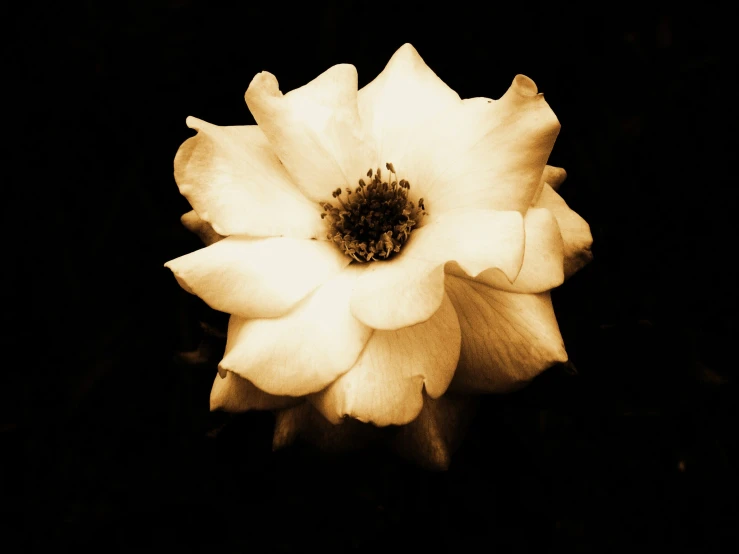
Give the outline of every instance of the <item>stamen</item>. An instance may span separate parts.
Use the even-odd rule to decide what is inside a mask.
[[[346,188],[346,202],[342,197],[341,186],[334,191],[331,196],[339,201],[339,208],[328,202],[320,203],[325,212],[320,215],[326,220],[329,228],[327,238],[335,243],[348,256],[360,263],[377,260],[386,260],[397,254],[408,239],[412,230],[426,214],[423,199],[419,200],[417,208],[408,198],[410,186],[407,180],[402,179],[398,183],[394,165],[388,162],[385,166],[391,174],[387,181],[383,181],[380,168],[368,170],[367,177],[371,179],[368,185],[363,178],[359,180],[353,196],[350,188]]]

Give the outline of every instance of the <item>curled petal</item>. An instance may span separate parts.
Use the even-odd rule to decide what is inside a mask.
[[[284,95],[280,91],[276,77],[269,72],[261,72],[254,77],[245,94],[246,102],[257,123],[268,139],[273,149],[296,184],[307,197],[317,202],[329,200],[332,191],[349,183],[353,184],[367,171],[368,147],[363,138],[357,105],[357,72],[353,65],[341,64],[331,68],[307,84]]]
[[[504,212],[485,210],[469,210],[464,212],[452,213],[437,219],[434,223],[414,231],[398,256],[387,261],[372,262],[360,277],[351,301],[351,310],[356,317],[374,329],[391,330],[409,326],[426,320],[436,312],[444,295],[444,264],[454,261],[458,270],[473,277],[490,268],[498,268],[506,280],[514,281],[521,267],[524,251],[524,228],[522,215],[516,211]]]
[[[189,116],[186,125],[198,131],[197,135],[186,140],[177,152],[174,163],[176,181],[182,194],[186,197],[200,218],[210,224],[219,235],[288,236],[299,238],[321,238],[325,236],[318,206],[306,199],[293,184],[277,156],[273,153],[263,132],[256,126],[240,126],[220,127]]]
[[[269,394],[257,388],[254,384],[228,370],[223,378],[217,374],[211,391],[210,402],[210,411],[221,410],[233,413],[237,413],[252,410],[275,410],[288,408],[303,402],[303,399],[289,396],[278,396]]]
[[[371,422],[378,426],[403,425],[413,420],[420,413],[423,403],[423,388],[432,399],[441,396],[446,390],[453,376],[458,359],[461,338],[459,324],[453,306],[445,294],[443,301],[437,312],[426,322],[394,331],[375,331],[353,368],[324,390],[307,398],[331,423],[339,423],[345,415],[363,422]]]
[[[167,262],[165,266],[172,270],[179,284],[187,291],[198,296],[214,309],[245,318],[274,317],[284,314],[313,290],[348,265],[350,260],[339,252],[335,246],[327,241],[306,240],[287,238],[254,238],[231,236],[207,247]]]
[[[536,192],[531,201],[531,206],[535,206],[538,202],[544,187],[548,183],[555,191],[567,177],[566,171],[562,168],[548,165],[546,165]]]
[[[414,134],[414,129],[449,108],[460,102],[460,96],[444,83],[426,64],[412,45],[404,44],[391,58],[384,70],[370,83],[359,91],[359,111],[364,127],[375,142],[378,156],[372,166],[383,167],[386,162],[397,163],[403,156]]]
[[[571,209],[557,192],[549,185],[545,185],[536,206],[548,209],[556,218],[564,243],[564,274],[567,279],[593,259],[591,248],[593,240],[589,225],[584,219]]]
[[[519,74],[506,93],[497,101],[484,98],[475,98],[462,101],[415,131],[407,156],[394,164],[407,172],[407,180],[418,185],[417,195],[424,197],[427,208],[432,218],[448,212],[470,208],[519,211],[525,213],[538,189],[545,166],[560,128],[558,120],[532,80]]]
[[[525,247],[522,267],[517,277],[512,283],[501,270],[497,268],[487,269],[475,277],[476,281],[500,290],[522,293],[536,293],[550,290],[562,284],[564,280],[563,262],[564,254],[563,242],[557,222],[553,215],[547,209],[537,208],[530,208],[524,217],[525,233]],[[449,267],[446,272],[459,276],[466,276],[454,267]]]
[[[519,294],[496,290],[484,284],[447,275],[446,288],[458,315],[462,336],[462,342],[459,365],[452,385],[453,390],[469,392],[508,392],[522,386],[546,369],[557,363],[567,361],[567,356],[548,292],[536,294]]]
[[[355,266],[351,266],[327,281],[290,312],[278,318],[266,319],[245,319],[232,316],[229,322],[228,338],[225,355],[219,367],[230,370],[251,381],[259,388],[272,394],[298,396],[321,390],[352,367],[372,334],[372,330],[352,316],[349,309],[349,300],[359,269]]]
[[[544,170],[541,181],[542,187],[543,189],[543,183],[547,183],[556,191],[562,183],[563,183],[567,176],[566,172],[563,168],[554,166],[547,165]]]
[[[200,218],[194,210],[191,211],[184,214],[181,218],[181,223],[191,232],[197,235],[206,246],[208,246],[225,238],[214,231],[210,224],[209,224]]]

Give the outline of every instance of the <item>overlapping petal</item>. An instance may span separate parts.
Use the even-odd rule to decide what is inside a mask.
[[[182,194],[186,197],[200,218],[210,224],[219,235],[286,236],[301,238],[326,238],[320,219],[320,208],[305,198],[293,184],[277,156],[273,153],[261,129],[256,126],[240,126],[220,127],[189,116],[186,125],[198,131],[197,135],[186,140],[177,152],[174,163],[176,181]]]
[[[338,423],[346,415],[364,422],[371,422],[379,426],[405,424],[412,421],[422,409],[424,387],[429,396],[436,398],[445,392],[453,376],[459,357],[461,339],[459,322],[449,297],[444,295],[441,306],[430,319],[422,323],[394,331],[375,331],[353,368],[322,391],[308,398],[330,422]]]
[[[210,411],[221,410],[232,413],[238,413],[253,410],[275,410],[288,408],[303,402],[302,398],[272,395],[261,390],[252,383],[230,371],[226,371],[224,376],[216,375],[210,398]]]
[[[531,202],[531,206],[535,206],[537,204],[546,183],[556,191],[560,185],[565,180],[567,176],[566,172],[563,168],[554,166],[546,165],[537,190]]]
[[[363,137],[357,105],[357,72],[353,65],[341,64],[331,68],[306,85],[282,95],[276,77],[267,71],[257,74],[251,82],[245,95],[246,102],[260,128],[265,134],[273,149],[296,184],[307,197],[317,202],[331,200],[331,191],[354,183],[368,170],[367,163],[372,159],[371,146]]]
[[[365,129],[374,140],[378,157],[373,160],[372,166],[384,168],[387,162],[393,162],[400,171],[405,171],[400,163],[416,134],[414,130],[460,102],[460,96],[442,81],[426,64],[412,45],[406,44],[397,50],[381,73],[371,82],[360,90],[358,99],[360,116]]]
[[[225,237],[216,233],[212,226],[200,218],[194,210],[192,210],[182,215],[181,218],[181,224],[191,232],[197,235],[206,246],[210,245],[221,240]]]
[[[405,156],[397,162],[393,160],[399,172],[406,171],[411,184],[416,186],[418,195],[423,197],[432,219],[447,212],[472,208],[504,210],[515,210],[525,213],[538,189],[546,163],[560,128],[559,122],[533,81],[526,76],[517,75],[506,93],[497,101],[485,98],[465,99],[416,129]]]
[[[504,212],[485,210],[468,210],[462,213],[452,213],[438,219],[435,223],[414,231],[409,240],[397,256],[387,261],[372,262],[359,278],[351,302],[352,314],[372,328],[390,330],[409,326],[426,320],[434,314],[441,304],[444,293],[444,265],[452,259],[465,274],[474,276],[490,268],[497,268],[512,282],[521,268],[524,252],[524,228],[522,215],[515,211]]]
[[[453,385],[454,390],[470,392],[508,392],[521,386],[555,363],[567,361],[567,356],[548,292],[536,294],[520,294],[496,290],[484,284],[447,275],[446,289],[458,316],[462,335],[462,342],[459,365],[455,374]]]
[[[588,224],[582,217],[572,210],[557,192],[549,185],[545,185],[536,206],[548,209],[556,219],[564,242],[564,274],[567,279],[591,261],[593,257],[591,249],[593,238]]]
[[[522,267],[520,272],[513,282],[498,268],[487,269],[473,279],[499,290],[522,293],[536,293],[550,290],[562,284],[564,280],[563,260],[564,256],[564,246],[556,218],[545,208],[533,208],[528,210],[524,219],[525,231],[525,247]],[[465,278],[465,274],[457,269],[455,264],[450,264],[446,272]]]
[[[360,267],[350,266],[326,282],[288,314],[278,318],[266,319],[246,319],[232,316],[229,322],[228,339],[225,355],[219,367],[232,371],[253,382],[257,387],[271,394],[298,396],[319,391],[352,367],[372,334],[372,330],[352,316],[349,309],[349,301]]]
[[[282,316],[308,294],[349,264],[350,260],[328,241],[306,240],[282,237],[268,238],[252,238],[240,236],[231,236],[207,247],[167,262],[164,266],[171,269],[180,285],[187,291],[198,296],[214,309],[245,318]]]

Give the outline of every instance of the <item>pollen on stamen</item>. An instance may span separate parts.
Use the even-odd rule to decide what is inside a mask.
[[[328,230],[327,238],[336,244],[348,256],[360,263],[389,259],[401,251],[402,247],[407,241],[414,227],[418,225],[426,214],[423,198],[419,199],[417,207],[409,198],[410,183],[405,179],[397,180],[394,165],[388,162],[386,167],[390,174],[387,180],[383,180],[380,167],[374,171],[370,168],[366,175],[370,180],[369,184],[360,178],[353,194],[351,188],[345,188],[346,196],[342,198],[343,192],[340,186],[332,192],[332,197],[338,201],[338,207],[326,201],[320,204],[324,211],[320,217],[327,222]]]

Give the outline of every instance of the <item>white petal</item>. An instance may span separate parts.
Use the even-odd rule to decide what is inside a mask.
[[[352,316],[349,309],[349,300],[360,269],[355,266],[351,266],[327,281],[294,309],[282,317],[270,319],[247,319],[232,317],[229,322],[228,338],[225,355],[220,367],[237,373],[263,390],[272,394],[298,396],[321,390],[352,367],[372,334],[372,330]]]
[[[387,162],[397,163],[402,157],[414,134],[414,129],[440,113],[460,102],[460,96],[446,85],[426,64],[412,45],[404,44],[392,57],[383,71],[370,83],[359,91],[359,110],[363,126],[374,139],[378,156],[373,166],[383,168]]]
[[[473,279],[500,290],[523,293],[536,293],[550,290],[562,284],[564,280],[563,262],[564,252],[563,242],[557,222],[553,215],[547,209],[537,208],[530,208],[524,217],[525,233],[525,247],[522,267],[517,277],[512,283],[501,270],[496,268],[485,270]],[[446,272],[459,276],[466,276],[451,266]]]
[[[520,211],[525,213],[538,189],[545,166],[560,128],[559,122],[542,95],[537,93],[536,85],[528,77],[518,75],[506,93],[497,101],[484,98],[467,99],[449,109],[415,131],[409,148],[404,158],[393,160],[399,176],[407,178],[416,194],[424,198],[427,209],[432,218],[451,211],[470,208]]]
[[[564,270],[565,278],[568,278],[592,260],[592,253],[591,248],[593,240],[589,225],[585,220],[570,208],[558,193],[553,190],[551,186],[545,185],[536,206],[546,208],[553,214],[558,223],[564,244]]]
[[[216,233],[212,226],[200,218],[194,210],[181,215],[181,223],[191,232],[197,235],[206,246],[210,245],[221,240],[225,237]]]
[[[233,413],[237,413],[252,410],[274,410],[287,408],[303,402],[303,398],[271,395],[261,390],[250,382],[227,370],[224,377],[216,375],[210,398],[210,411],[221,410]]]
[[[352,314],[372,328],[389,330],[397,329],[425,321],[435,313],[441,303],[444,293],[444,265],[453,259],[459,269],[468,275],[474,276],[487,269],[497,267],[511,282],[515,279],[521,267],[524,251],[524,233],[523,218],[519,212],[504,212],[480,210],[470,210],[463,213],[452,213],[438,219],[435,223],[413,231],[408,241],[395,258],[385,261],[370,262],[366,271],[361,275],[351,302]]]
[[[283,95],[274,75],[263,71],[254,77],[245,95],[246,102],[255,119],[293,180],[307,197],[317,202],[331,200],[331,192],[337,188],[355,184],[368,168],[367,164],[372,157],[364,140],[357,105],[357,71],[352,65],[342,64],[331,68],[306,85]]]
[[[198,296],[214,309],[246,318],[279,316],[285,313],[309,293],[348,265],[350,259],[342,254],[333,244],[326,241],[306,240],[287,238],[251,238],[240,236],[232,236],[207,247],[167,262],[164,266],[171,269],[180,285],[187,291]]]
[[[306,199],[292,183],[261,130],[256,126],[240,126],[220,127],[190,116],[186,121],[189,127],[198,130],[198,134],[183,143],[174,159],[175,178],[181,192],[188,200],[201,219],[208,222],[219,235],[286,236],[301,238],[325,238],[325,233],[318,205]]]
[[[428,321],[396,331],[375,331],[353,368],[324,390],[307,398],[332,422],[338,423],[344,415],[380,426],[405,424],[413,420],[420,412],[423,404],[422,394],[424,387],[429,396],[436,398],[445,392],[453,376],[459,355],[460,341],[460,330],[456,315],[449,299],[446,294],[440,308]]]
[[[525,384],[538,374],[556,363],[567,361],[567,356],[548,292],[537,294],[521,294],[499,291],[480,283],[447,275],[446,289],[458,315],[462,334],[462,344],[459,363],[453,385],[453,390],[479,392],[508,392]]]

